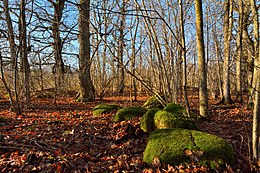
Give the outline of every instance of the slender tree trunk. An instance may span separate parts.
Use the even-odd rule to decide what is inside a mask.
[[[237,51],[236,68],[236,101],[242,102],[243,100],[242,96],[243,92],[242,85],[242,80],[241,63],[243,55],[242,43],[243,31],[243,12],[244,14],[243,5],[243,0],[239,0],[239,27],[237,39]]]
[[[131,65],[131,73],[134,75],[136,75],[136,69],[135,71],[136,61],[136,47],[135,49],[136,44],[135,44],[138,32],[139,23],[139,19],[137,18],[136,17],[136,22],[138,22],[134,25],[136,25],[134,32],[135,33],[131,33],[132,37],[132,45],[131,62],[130,67]],[[135,78],[131,76],[131,83],[130,88],[131,86],[130,93],[130,99],[132,104],[132,87],[134,91],[134,101],[137,101],[137,91],[136,80]]]
[[[123,0],[121,10],[121,16],[119,32],[119,40],[118,57],[118,94],[123,94],[124,92],[125,84],[124,79],[125,81],[124,69],[122,65],[124,64],[123,58],[124,48],[124,37],[125,19],[125,7],[126,3],[125,0]]]
[[[198,52],[198,61],[199,81],[199,87],[200,111],[200,115],[204,118],[208,119],[209,118],[208,111],[208,103],[207,84],[207,73],[205,63],[205,55],[204,42],[204,38],[203,33],[204,35],[203,28],[203,17],[202,6],[202,2],[201,0],[197,0],[195,1],[196,19],[196,36]]]
[[[27,107],[30,103],[30,90],[29,86],[30,78],[30,68],[27,55],[27,40],[26,25],[25,8],[26,4],[25,0],[20,0],[20,9],[19,24],[20,50],[21,68],[21,72],[23,72],[23,84],[25,92],[26,103]]]
[[[253,156],[253,160],[259,163],[260,159],[260,79],[259,81],[260,72],[259,68],[260,64],[258,63],[258,70],[256,66],[255,69],[255,70],[259,72],[254,73],[254,74],[256,78],[256,88],[254,104],[253,119],[252,137],[252,142]]]
[[[222,73],[222,68],[221,68],[222,66],[220,60],[220,55],[221,53],[219,47],[219,43],[217,39],[216,33],[214,30],[214,37],[215,47],[216,57],[217,63],[218,79],[218,91],[219,89],[220,98],[223,98],[223,87],[222,87],[223,85],[221,71]]]
[[[55,73],[58,74],[58,80],[57,87],[58,85],[58,90],[62,88],[60,84],[64,83],[64,74],[65,72],[64,67],[64,63],[62,58],[62,54],[63,44],[60,35],[60,29],[61,21],[63,13],[64,6],[65,4],[65,0],[61,0],[54,2],[53,0],[49,0],[47,1],[51,2],[54,8],[54,17],[52,23],[52,31],[53,41],[54,39],[53,47],[55,63]]]
[[[224,97],[222,99],[223,102],[228,104],[233,102],[232,101],[230,91],[230,70],[229,72],[230,66],[229,68],[230,62],[229,64],[230,56],[230,47],[231,33],[231,29],[230,27],[232,26],[230,22],[231,22],[232,15],[232,8],[231,10],[232,4],[232,0],[225,0],[224,5],[224,13],[225,11],[224,18],[224,57],[223,76],[223,95]]]
[[[20,105],[17,99],[17,95],[16,96],[16,97],[13,96],[11,89],[8,85],[5,78],[4,73],[3,67],[4,67],[3,63],[3,59],[1,54],[1,50],[0,53],[0,65],[1,81],[2,81],[4,86],[6,90],[9,95],[9,99],[11,106],[11,107],[17,116],[22,114],[20,107]],[[16,66],[13,67],[16,68]],[[16,99],[14,99],[15,97]]]
[[[258,63],[257,60],[258,62],[258,53],[259,49],[258,51],[259,41],[259,23],[258,19],[259,13],[258,13],[255,0],[250,0],[252,12],[253,23],[254,31],[254,49],[253,60],[252,60],[254,65]],[[255,92],[256,84],[257,86],[255,75],[256,72],[254,67],[253,72],[253,76],[251,80],[251,84],[252,88],[251,93],[251,97],[253,97]],[[252,100],[251,98],[250,100]]]
[[[259,15],[257,11],[256,2],[255,0],[250,0],[252,12],[254,28],[254,45],[255,51],[254,49],[255,54],[254,58],[255,58],[254,62],[254,66],[253,85],[253,89],[255,92],[254,106],[253,117],[252,137],[253,160],[259,163],[260,161],[260,155],[259,150],[260,146],[259,142],[260,130],[260,78],[259,80],[260,72],[260,53],[259,34],[259,20],[258,22]]]
[[[90,34],[89,30],[90,16],[90,0],[80,0],[79,9],[79,25],[78,23],[79,34],[78,38],[79,44],[79,75],[80,87],[81,93],[79,101],[83,102],[95,100],[95,92],[94,87],[92,83],[90,71],[91,64],[90,49]]]
[[[11,65],[11,69],[14,69],[15,65],[16,51],[14,36],[14,34],[12,22],[9,11],[8,0],[3,0],[4,6],[3,10],[4,8],[5,20],[7,25],[8,31],[8,41],[10,46],[10,50],[11,60],[10,59]]]
[[[182,77],[182,83],[184,95],[185,105],[186,103],[187,113],[189,117],[190,115],[190,110],[188,98],[187,93],[187,78],[186,61],[186,50],[185,39],[184,28],[183,11],[183,5],[182,0],[179,0],[180,14],[180,22],[181,36],[182,48],[181,52],[182,56],[182,61],[183,65],[182,70],[183,68]]]

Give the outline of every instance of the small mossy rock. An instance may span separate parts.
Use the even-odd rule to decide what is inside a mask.
[[[192,119],[180,117],[179,114],[175,114],[170,112],[164,111],[158,110],[154,116],[154,123],[156,127],[156,128],[160,129],[175,128],[181,128],[193,130],[200,130],[198,126],[196,124]]]
[[[186,108],[178,104],[174,103],[168,103],[164,108],[163,110],[166,111],[173,113],[177,116],[178,115],[180,117],[188,117],[187,110]],[[190,112],[191,119],[192,118],[196,118],[196,115],[192,112]]]
[[[154,117],[156,113],[157,112],[161,109],[155,108],[148,110],[141,119],[140,124],[140,128],[145,132],[147,132],[152,131],[156,129],[154,122]]]
[[[96,116],[100,115],[104,113],[109,113],[113,111],[115,111],[121,108],[120,106],[112,104],[100,104],[96,106],[92,109],[93,111],[93,115]]]
[[[132,106],[133,107],[128,107],[120,109],[119,109],[113,119],[114,122],[118,122],[131,119],[137,116],[143,116],[144,114],[147,110],[147,109],[142,107]]]
[[[177,165],[181,164],[190,163],[196,160],[192,160],[192,158],[197,158],[198,160],[195,164],[204,165],[209,165],[213,169],[221,170],[225,163],[231,165],[235,164],[234,153],[232,148],[224,139],[217,136],[198,131],[193,130],[181,129],[158,129],[151,133],[149,139],[148,143],[144,152],[143,161],[149,164],[152,164],[154,159],[159,158],[161,162],[173,165]],[[190,153],[186,153],[187,150]]]
[[[163,106],[155,95],[149,98],[148,99],[143,105],[143,107],[148,109],[157,108],[163,109]]]

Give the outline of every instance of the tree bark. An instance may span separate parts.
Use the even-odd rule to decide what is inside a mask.
[[[232,15],[232,8],[231,10],[232,4],[232,0],[225,0],[224,5],[224,45],[224,57],[223,76],[223,96],[222,100],[223,102],[228,104],[232,103],[232,101],[230,91],[230,70],[229,72],[230,66],[229,68],[230,62],[229,64],[230,56],[230,47],[231,33],[232,23],[231,25]]]
[[[181,40],[182,46],[181,53],[183,66],[182,67],[183,72],[182,73],[182,84],[185,103],[187,111],[188,116],[190,116],[190,110],[188,98],[187,93],[187,78],[186,61],[186,50],[185,39],[184,28],[183,11],[183,4],[182,0],[179,0],[180,14],[180,24],[181,36]]]
[[[236,68],[236,101],[242,102],[243,101],[242,94],[243,94],[242,85],[241,63],[243,55],[242,43],[243,35],[243,12],[244,14],[243,5],[243,0],[239,0],[239,27],[237,39],[237,51]]]
[[[207,73],[205,63],[205,55],[203,29],[203,19],[202,6],[202,2],[201,0],[197,0],[195,1],[196,19],[196,37],[198,53],[198,62],[199,82],[199,93],[200,115],[204,118],[208,119],[209,118],[208,111],[208,102],[207,83]]]
[[[19,26],[19,36],[20,46],[20,50],[21,68],[20,66],[21,71],[23,74],[23,84],[25,92],[26,105],[29,105],[30,103],[30,90],[29,86],[30,78],[30,68],[27,55],[27,38],[26,27],[26,23],[25,10],[26,4],[25,0],[20,0],[20,7]]]
[[[80,91],[80,97],[78,101],[84,102],[89,101],[91,101],[95,99],[95,92],[93,84],[91,78],[90,69],[91,65],[90,48],[90,33],[89,29],[90,19],[90,0],[80,0],[79,9],[79,22],[78,26],[79,32],[78,38],[79,44],[79,71]]]
[[[63,82],[63,76],[65,72],[64,67],[64,63],[62,58],[62,54],[63,44],[60,35],[60,29],[61,21],[63,13],[64,6],[65,4],[65,0],[60,0],[55,2],[52,0],[47,0],[53,5],[54,9],[54,16],[52,22],[52,31],[53,41],[54,39],[53,47],[55,63],[55,70],[54,72],[58,74],[58,88],[62,86],[61,85]]]
[[[124,44],[124,37],[125,19],[125,7],[126,3],[125,0],[123,0],[122,2],[121,13],[120,11],[121,18],[120,22],[119,35],[119,39],[118,56],[118,90],[118,94],[123,94],[124,92],[125,84],[124,79],[125,81],[124,68],[122,67],[124,60],[123,62]]]
[[[253,118],[252,137],[253,161],[259,162],[260,160],[259,148],[260,148],[259,144],[260,126],[260,78],[259,80],[260,73],[260,53],[259,34],[259,20],[258,22],[259,15],[257,11],[256,2],[255,0],[250,0],[252,12],[254,29],[254,50],[255,54],[254,59],[255,57],[254,64],[253,86],[253,90],[255,93],[254,105]]]
[[[4,8],[5,20],[7,24],[8,32],[8,41],[10,46],[10,50],[11,60],[10,59],[11,65],[11,69],[14,69],[15,65],[16,54],[15,39],[13,27],[12,22],[9,11],[8,0],[3,0],[4,6]]]

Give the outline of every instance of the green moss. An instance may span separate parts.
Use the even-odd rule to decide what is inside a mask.
[[[210,162],[209,162],[211,166],[215,166],[216,168],[222,166],[225,162],[231,165],[232,165],[235,163],[234,154],[232,147],[223,139],[214,135],[203,133],[202,132],[200,133],[196,131],[192,131],[192,136],[194,136],[194,143],[198,146],[200,146],[200,149],[204,151],[207,151],[206,155],[204,157],[205,160],[210,160]]]
[[[148,110],[145,114],[141,119],[140,124],[141,129],[145,132],[147,132],[155,130],[156,126],[155,128],[154,119],[155,113],[159,111],[161,109],[155,108]]]
[[[177,165],[187,163],[191,163],[191,158],[184,153],[185,150],[190,150],[198,159],[197,165],[205,164],[209,165],[213,168],[219,169],[226,163],[233,165],[235,161],[232,147],[223,139],[214,135],[213,135],[198,131],[182,129],[159,129],[151,133],[149,139],[147,146],[144,153],[143,161],[149,164],[153,162],[154,158],[158,157],[163,163],[167,163],[173,165]],[[200,155],[196,155],[197,152],[203,153]]]
[[[194,121],[188,118],[184,118],[179,115],[180,114],[175,114],[170,112],[164,111],[157,111],[154,117],[154,122],[155,126],[159,129],[174,128],[182,128],[194,130],[199,130],[199,128]]]
[[[148,108],[146,109],[158,108],[162,109],[163,107],[163,106],[155,95],[149,98],[148,99],[143,105],[143,107]]]
[[[118,122],[131,119],[135,117],[136,116],[141,116],[148,110],[142,107],[138,107],[132,106],[134,107],[128,107],[120,109],[119,109],[113,119],[114,122]]]
[[[117,110],[122,107],[120,107],[120,106],[112,104],[100,104],[98,105],[92,109],[93,111],[93,115],[96,116],[100,115],[104,113],[109,113]]]
[[[79,97],[75,99],[75,102],[81,102],[81,98]]]
[[[170,112],[176,115],[176,116],[178,115],[180,117],[188,117],[187,110],[186,108],[178,104],[174,103],[168,103],[164,108],[163,110],[166,111]],[[196,118],[196,114],[195,114],[192,112],[190,112],[191,119],[192,118],[196,119],[194,118]]]

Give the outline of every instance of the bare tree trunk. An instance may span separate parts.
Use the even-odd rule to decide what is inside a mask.
[[[252,59],[254,66],[257,62],[258,58],[257,59],[258,55],[258,51],[259,41],[256,40],[259,40],[259,28],[258,13],[255,0],[250,0],[252,12],[253,23],[254,31],[254,48],[253,61]],[[251,87],[252,85],[251,95],[253,98],[255,90],[257,83],[256,84],[256,79],[254,73],[255,73],[255,69],[253,69],[253,75],[251,83],[252,84]]]
[[[258,70],[256,66],[255,69],[255,70],[259,72],[255,72],[254,74],[256,78],[256,86],[255,91],[256,89],[255,96],[254,104],[253,119],[252,138],[252,143],[253,155],[253,159],[254,161],[259,163],[260,159],[260,79],[259,81],[260,72],[259,68],[260,64],[259,63],[255,65],[259,66],[258,67]]]
[[[54,72],[58,74],[58,84],[57,82],[58,90],[62,89],[61,84],[63,83],[65,70],[64,69],[64,63],[62,58],[62,54],[63,44],[60,35],[60,29],[61,21],[63,13],[64,6],[65,4],[65,0],[60,0],[55,2],[52,0],[47,0],[53,5],[54,9],[54,17],[52,21],[52,31],[53,41],[54,39],[53,47],[55,63],[55,70]]]
[[[243,5],[243,0],[239,0],[239,27],[237,39],[237,51],[236,68],[236,101],[242,102],[243,101],[242,94],[243,94],[242,85],[241,63],[243,55],[242,43],[243,31],[243,12],[244,14]]]
[[[136,63],[136,47],[135,49],[136,43],[135,45],[137,36],[138,33],[139,21],[139,20],[140,19],[136,18],[136,24],[135,24],[136,26],[134,32],[135,33],[131,33],[132,37],[132,47],[131,58],[131,62],[130,67],[131,65],[131,70],[130,70],[133,75],[135,75],[136,71],[135,69]],[[130,100],[132,104],[132,87],[134,91],[134,101],[137,101],[137,91],[136,80],[135,78],[131,76],[130,94]]]
[[[14,69],[15,65],[16,51],[14,36],[14,34],[12,22],[9,11],[8,2],[8,0],[3,0],[4,6],[4,10],[5,18],[8,30],[8,39],[10,47],[11,63],[11,69]]]
[[[121,14],[120,26],[119,31],[119,40],[118,57],[118,90],[118,94],[123,94],[124,92],[125,84],[124,79],[125,81],[124,68],[122,66],[123,62],[124,42],[124,37],[125,19],[125,7],[126,3],[125,0],[123,0],[120,14]]]
[[[180,24],[181,34],[182,50],[181,49],[182,57],[183,69],[182,76],[183,74],[182,79],[183,85],[182,83],[183,88],[185,104],[186,104],[187,112],[188,116],[190,116],[190,110],[188,98],[187,93],[187,78],[186,61],[186,50],[185,39],[184,28],[183,11],[183,5],[182,0],[179,0],[180,12]]]
[[[207,73],[205,63],[205,55],[203,29],[203,19],[202,6],[202,2],[201,0],[197,0],[195,1],[196,19],[196,36],[198,51],[198,61],[199,81],[199,89],[200,109],[200,115],[204,118],[208,119],[210,118],[208,114],[208,102],[207,83]]]
[[[87,0],[80,0],[79,9],[79,25],[78,23],[79,34],[78,38],[79,44],[79,75],[80,87],[81,93],[79,101],[83,102],[95,100],[95,92],[94,87],[92,83],[90,71],[91,64],[90,49],[90,35],[89,28],[90,20],[90,0],[86,1]]]
[[[18,100],[17,93],[16,93],[15,94],[15,99],[14,101],[14,97],[10,88],[7,83],[4,75],[4,71],[3,68],[4,68],[2,55],[1,54],[1,50],[0,52],[0,67],[1,79],[6,90],[9,95],[9,99],[11,106],[11,107],[17,116],[22,114],[20,107],[19,101]],[[15,59],[15,64],[16,62],[16,57]],[[16,68],[16,65],[13,67]],[[15,93],[16,91],[15,89]],[[15,77],[16,79],[16,76]]]
[[[224,57],[223,76],[223,96],[222,101],[227,104],[232,103],[232,101],[230,93],[230,70],[229,72],[230,66],[229,68],[230,62],[229,64],[230,56],[230,47],[231,33],[232,23],[231,25],[232,15],[232,0],[225,0],[224,5],[224,13],[225,11],[224,18]]]
[[[30,68],[27,55],[27,38],[26,27],[25,8],[26,5],[25,0],[20,0],[20,11],[19,24],[20,50],[21,68],[21,72],[23,72],[24,77],[23,82],[25,93],[26,103],[27,107],[30,103],[30,90],[29,86],[30,78]]]
[[[221,51],[220,53],[219,43],[216,35],[216,31],[214,31],[214,37],[215,47],[216,57],[217,63],[218,79],[218,87],[220,98],[223,98],[223,89],[222,85],[223,87],[222,76],[222,66],[220,61],[220,57]]]
[[[259,148],[260,148],[259,144],[260,126],[260,78],[259,80],[260,72],[260,53],[259,34],[259,20],[258,22],[259,15],[257,11],[256,2],[255,0],[250,0],[253,18],[254,32],[254,42],[255,54],[254,58],[255,58],[254,64],[253,87],[253,91],[255,91],[254,107],[253,116],[252,138],[253,160],[259,163],[260,159]]]

